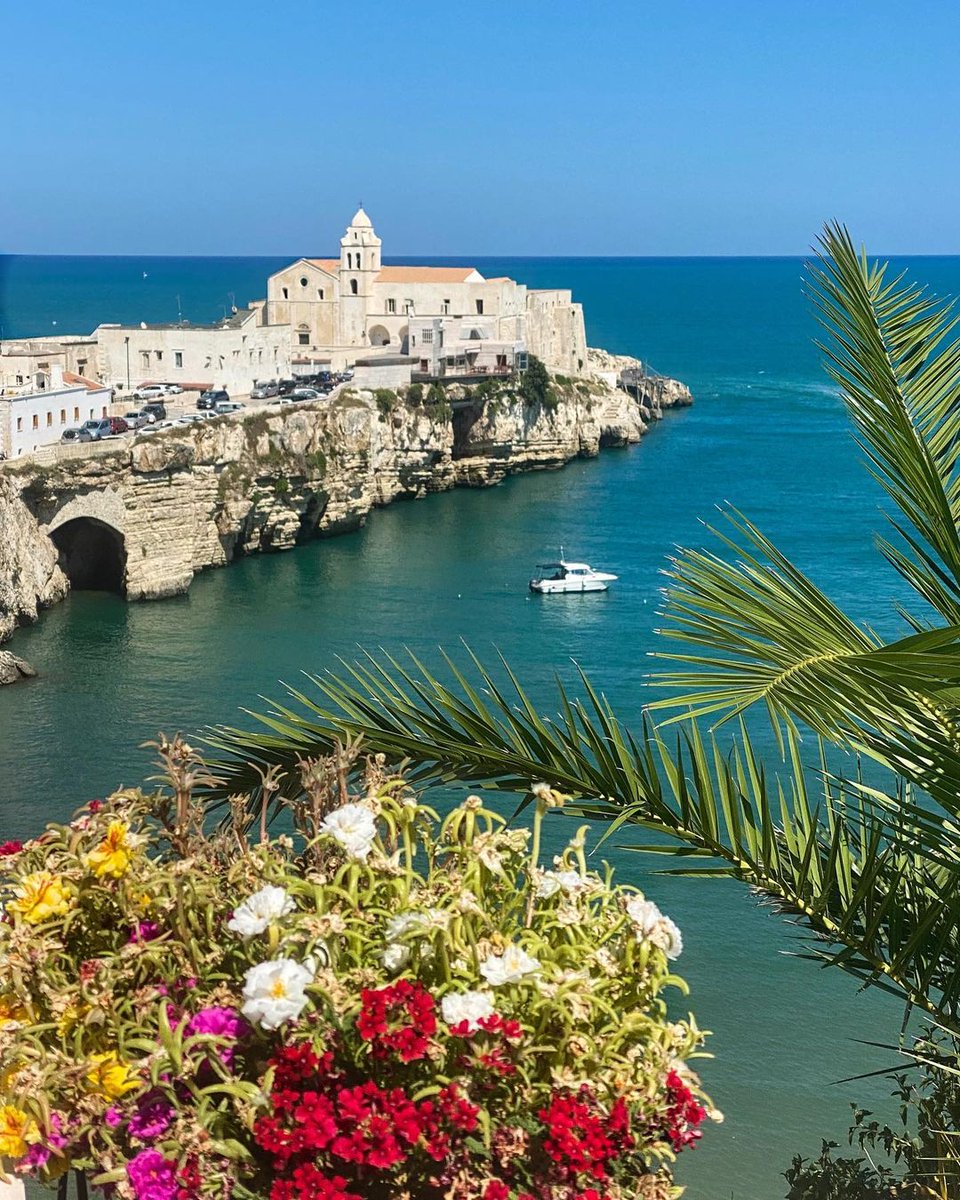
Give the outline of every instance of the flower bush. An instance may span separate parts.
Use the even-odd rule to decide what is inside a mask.
[[[703,1041],[693,1020],[668,1020],[664,989],[687,990],[670,965],[681,949],[680,932],[649,900],[587,867],[581,829],[549,870],[538,863],[541,821],[563,798],[538,785],[532,830],[511,828],[473,796],[442,820],[380,762],[301,763],[306,799],[287,816],[294,835],[268,835],[265,809],[258,839],[250,837],[245,798],[238,798],[225,825],[207,834],[191,792],[203,765],[178,741],[161,745],[172,785],[153,796],[123,790],[28,842],[0,846],[0,955],[0,1156],[5,1167],[48,1183],[72,1167],[124,1200],[189,1200],[202,1196],[268,1197],[274,1200],[433,1200],[591,1200],[673,1196],[670,1162],[699,1138],[708,1105],[687,1063]]]

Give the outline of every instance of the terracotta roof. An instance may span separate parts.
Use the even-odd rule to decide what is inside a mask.
[[[433,282],[437,283],[448,282],[477,282],[483,280],[474,267],[388,266],[384,266],[377,276],[377,283]]]
[[[335,274],[339,271],[340,263],[339,259],[330,259],[308,258],[305,261],[329,273]]]
[[[89,390],[103,390],[105,385],[92,380],[84,376],[68,371],[63,371],[63,379],[66,384],[73,386],[83,386]]]

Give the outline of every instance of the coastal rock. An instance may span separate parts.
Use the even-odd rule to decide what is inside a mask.
[[[390,392],[348,391],[316,405],[262,410],[140,437],[109,454],[67,458],[43,467],[28,460],[0,466],[0,641],[67,593],[70,573],[77,585],[113,587],[132,599],[155,599],[186,592],[197,571],[229,563],[239,555],[288,549],[310,538],[331,536],[359,528],[375,507],[461,486],[490,486],[519,471],[558,468],[573,458],[595,456],[603,447],[633,444],[643,437],[651,411],[645,401],[597,377],[554,377],[542,403],[527,403],[510,380],[490,379],[472,387],[449,386],[442,404],[419,403]],[[682,384],[676,384],[669,403],[690,402]]]
[[[8,651],[0,651],[0,686],[12,684],[18,682],[22,679],[35,677],[37,672],[29,663]]]

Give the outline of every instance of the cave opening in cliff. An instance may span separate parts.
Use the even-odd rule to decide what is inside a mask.
[[[53,532],[52,539],[59,552],[59,565],[69,579],[72,588],[78,590],[96,590],[124,594],[126,555],[123,536],[109,525],[93,518],[83,517],[67,521]]]

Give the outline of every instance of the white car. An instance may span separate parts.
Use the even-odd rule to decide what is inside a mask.
[[[180,385],[174,384],[162,384],[163,390],[166,394],[175,395],[182,394],[184,390]]]
[[[157,384],[149,384],[138,387],[132,394],[132,398],[140,400],[155,400],[161,398],[167,394],[165,386]]]

